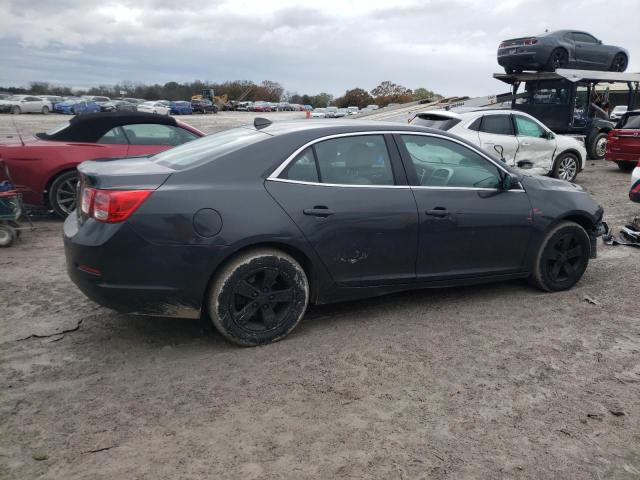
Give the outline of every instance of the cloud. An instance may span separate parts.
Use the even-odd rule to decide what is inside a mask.
[[[553,0],[495,0],[491,1],[451,0],[402,1],[362,0],[347,2],[336,0],[315,1],[273,0],[269,2],[242,0],[137,0],[60,0],[53,2],[46,0],[0,0],[0,85],[21,85],[37,79],[72,85],[109,84],[124,80],[151,82],[247,79],[257,81],[268,79],[279,81],[289,90],[312,94],[324,90],[337,95],[355,86],[370,89],[387,79],[411,88],[424,87],[449,95],[478,95],[502,92],[507,89],[490,76],[499,69],[495,59],[496,47],[502,39],[562,28],[577,28],[589,31],[605,42],[624,46],[631,51],[630,71],[640,70],[635,54],[640,51],[640,38],[637,34],[633,12],[639,13],[638,0],[619,0],[614,8],[602,8],[602,3],[591,0],[564,2]]]

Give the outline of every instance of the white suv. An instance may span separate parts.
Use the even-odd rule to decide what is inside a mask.
[[[419,125],[447,131],[463,138],[492,154],[498,154],[508,165],[525,170],[535,174],[549,175],[553,177],[573,182],[577,175],[584,167],[587,156],[584,144],[573,137],[555,134],[535,118],[525,113],[513,110],[482,110],[459,113],[449,111],[433,110],[419,113],[409,122],[414,125]]]

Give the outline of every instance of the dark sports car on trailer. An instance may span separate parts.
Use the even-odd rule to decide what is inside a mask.
[[[519,73],[525,70],[542,70],[553,71],[559,68],[570,68],[596,70],[605,70],[621,72],[625,71],[628,65],[629,57],[628,51],[620,46],[606,45],[587,32],[571,30],[560,30],[529,37],[516,38],[502,41],[499,46],[497,53],[498,62],[505,70],[506,74]]]
[[[242,345],[263,344],[283,338],[299,323],[307,306],[410,289],[525,278],[545,291],[568,290],[580,279],[596,251],[596,238],[602,231],[602,210],[581,187],[564,181],[518,173],[470,143],[446,132],[408,125],[366,121],[271,122],[258,118],[254,125],[218,133],[147,158],[84,162],[79,166],[81,199],[79,209],[65,220],[64,239],[69,276],[86,295],[97,302],[123,312],[196,318],[205,312],[225,338]]]
[[[40,133],[33,137],[23,137],[3,138],[0,142],[0,156],[6,163],[16,184],[28,188],[23,197],[26,203],[51,209],[63,217],[75,208],[78,175],[76,168],[79,163],[90,159],[154,154],[203,136],[204,133],[171,117],[144,113],[124,112],[86,114],[78,116],[46,133]]]

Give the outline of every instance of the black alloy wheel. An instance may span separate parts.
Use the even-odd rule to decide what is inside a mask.
[[[627,56],[623,53],[619,53],[615,55],[610,68],[610,71],[620,72],[624,72],[628,65],[628,61]]]
[[[216,329],[229,340],[239,345],[252,346],[276,341],[287,335],[300,321],[306,309],[309,295],[308,281],[305,272],[295,259],[281,251],[270,249],[260,249],[245,253],[231,259],[226,266],[217,275],[210,288],[208,303],[208,312]]]
[[[587,232],[579,225],[572,222],[561,222],[547,234],[541,246],[531,280],[538,287],[547,291],[557,291],[569,289],[578,282],[586,270],[590,255],[590,242]]]

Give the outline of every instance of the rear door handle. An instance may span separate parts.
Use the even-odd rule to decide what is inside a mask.
[[[431,210],[427,210],[425,213],[426,215],[438,217],[444,217],[448,216],[449,212],[445,208],[441,207],[437,207]]]
[[[303,212],[306,215],[313,216],[322,217],[324,218],[334,214],[335,213],[327,208],[329,207],[323,206],[315,206],[312,208],[304,209]]]

